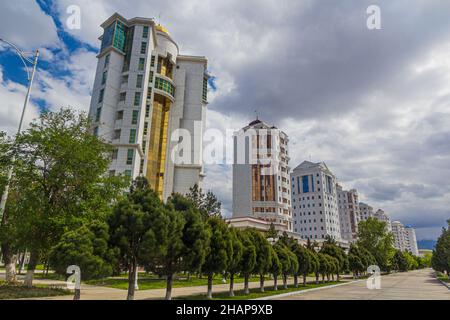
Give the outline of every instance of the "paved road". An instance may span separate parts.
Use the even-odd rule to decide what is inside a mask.
[[[282,300],[423,300],[450,300],[450,290],[434,278],[434,271],[430,269],[426,269],[405,273],[399,273],[383,276],[381,280],[381,289],[377,290],[369,290],[366,286],[366,281],[360,281],[333,288],[325,288],[320,290],[298,294],[280,298]]]

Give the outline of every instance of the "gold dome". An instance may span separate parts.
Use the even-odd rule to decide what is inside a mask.
[[[167,29],[160,24],[159,23],[156,27],[156,30],[167,34],[169,35],[169,33]]]

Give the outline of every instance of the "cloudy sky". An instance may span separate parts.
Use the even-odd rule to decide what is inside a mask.
[[[145,0],[6,0],[0,2],[0,36],[28,51],[41,48],[42,56],[27,120],[35,118],[41,110],[69,106],[81,110],[88,110],[101,32],[100,24],[115,11],[129,18],[139,16],[160,18],[184,53],[208,56],[210,73],[215,77],[216,90],[210,93],[208,127],[222,129],[242,127],[254,118],[256,109],[260,118],[281,128],[290,136],[291,167],[305,160],[324,161],[336,175],[345,188],[357,188],[363,201],[388,212],[392,218],[414,226],[419,240],[436,238],[450,215],[450,47],[450,0],[407,0],[385,1],[343,0],[339,1],[323,0],[233,0],[223,1],[191,0],[167,1]],[[24,96],[26,75],[19,59],[0,45],[0,130],[12,134],[17,126]],[[213,190],[224,203],[224,214],[229,215],[231,207],[231,167],[224,165],[208,165],[205,188]],[[381,8],[381,30],[368,30],[366,8],[373,3]],[[81,30],[70,30],[66,23],[68,18],[67,7],[77,4],[81,9]]]

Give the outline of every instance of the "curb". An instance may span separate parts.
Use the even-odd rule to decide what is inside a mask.
[[[436,278],[439,282],[450,290],[450,284],[443,281],[437,278]]]
[[[359,280],[355,280],[347,282],[341,284],[337,284],[328,286],[324,286],[316,288],[294,291],[286,293],[275,295],[268,296],[260,298],[252,299],[250,300],[269,300],[286,297],[293,295],[316,291],[324,289],[333,288],[346,285],[363,281],[367,280],[365,279],[361,279]]]

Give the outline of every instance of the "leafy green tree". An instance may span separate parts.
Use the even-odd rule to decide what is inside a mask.
[[[256,249],[251,232],[251,230],[246,230],[238,232],[238,236],[243,246],[243,250],[242,257],[240,261],[239,269],[244,276],[248,289],[248,280],[252,272],[255,268],[257,261],[257,254]],[[230,283],[231,286],[231,280]]]
[[[365,221],[361,221],[358,226],[358,239],[357,243],[358,247],[363,248],[370,252],[375,259],[377,264],[380,268],[382,270],[388,271],[390,267],[390,262],[395,252],[393,245],[393,235],[387,231],[386,222],[380,221],[372,217],[371,217]]]
[[[211,231],[211,236],[205,262],[202,267],[202,272],[207,275],[208,279],[207,290],[207,298],[212,300],[212,291],[213,277],[215,273],[223,273],[227,268],[229,262],[229,258],[232,254],[233,249],[228,226],[220,217],[211,217],[206,221]]]
[[[230,231],[230,238],[232,245],[233,249],[229,258],[229,262],[227,266],[227,270],[226,270],[229,275],[230,279],[230,284],[229,293],[230,297],[234,297],[234,279],[235,275],[241,271],[242,260],[244,252],[244,248],[243,244],[239,235],[240,231],[237,229],[231,227],[229,231]]]
[[[249,231],[253,239],[253,243],[255,247],[256,251],[256,264],[253,272],[258,274],[260,278],[260,291],[264,293],[264,280],[265,276],[269,271],[271,264],[271,255],[270,244],[263,234],[257,230],[251,229]],[[245,279],[245,287],[244,291],[247,295],[249,291],[248,284],[248,279]]]
[[[30,259],[25,282],[27,286],[32,286],[35,267],[42,260],[46,260],[52,246],[58,243],[64,233],[78,228],[85,223],[97,219],[104,219],[109,213],[111,203],[119,197],[125,184],[123,179],[118,177],[110,177],[106,175],[110,160],[110,147],[91,134],[91,127],[87,116],[83,113],[77,113],[67,109],[62,109],[57,112],[44,112],[39,119],[33,122],[28,129],[16,137],[12,151],[16,159],[14,166],[14,174],[11,184],[11,200],[15,200],[15,205],[8,207],[2,226],[15,225],[7,232],[14,232],[14,244],[5,244],[26,248],[30,251]]]
[[[349,263],[349,267],[353,274],[353,278],[355,279],[359,277],[359,274],[365,270],[364,267],[364,265],[361,260],[359,256],[352,253],[349,253],[348,257]]]
[[[195,206],[202,214],[205,220],[210,216],[221,217],[221,203],[215,195],[210,191],[205,194],[201,188],[196,184],[192,187],[191,187],[189,192],[186,196]]]
[[[278,277],[282,272],[282,265],[278,256],[277,251],[275,247],[271,247],[271,257],[272,255],[271,264],[269,270],[273,277],[274,287],[273,291],[277,291],[278,289]]]
[[[408,261],[404,253],[397,249],[393,257],[392,265],[395,270],[403,272],[408,271]]]
[[[54,269],[56,273],[65,276],[67,267],[71,265],[75,265],[79,266],[82,272],[83,281],[98,278],[103,278],[109,276],[113,273],[113,267],[116,262],[116,258],[117,252],[108,247],[109,235],[108,230],[108,226],[105,222],[93,221],[87,225],[83,226],[78,229],[73,231],[69,231],[63,235],[59,243],[53,247],[50,253],[50,266]]]
[[[298,267],[297,272],[294,273],[294,286],[297,287],[298,283],[297,276],[300,275],[303,277],[303,285],[306,286],[306,280],[307,276],[311,269],[311,256],[308,252],[308,249],[297,243],[291,250],[296,256],[298,264]]]
[[[167,200],[168,228],[167,238],[164,241],[164,249],[159,256],[154,257],[151,252],[147,255],[149,259],[146,262],[146,268],[151,270],[158,274],[166,276],[166,300],[170,300],[172,297],[173,280],[176,273],[184,271],[193,272],[198,272],[205,261],[210,235],[205,223],[202,219],[202,215],[194,206],[190,201],[180,194],[174,194]],[[162,239],[159,240],[162,244]]]
[[[316,280],[315,281],[317,285],[319,283],[320,267],[320,261],[318,255],[318,254],[314,249],[312,250],[308,248],[307,247],[307,252],[310,257],[310,268],[309,273],[313,273],[315,276]]]
[[[146,263],[161,256],[166,252],[169,239],[171,239],[169,232],[174,232],[173,223],[173,218],[161,201],[157,193],[149,189],[147,181],[143,178],[138,178],[133,184],[127,197],[118,203],[115,207],[108,221],[110,232],[110,242],[113,247],[118,249],[120,262],[123,268],[128,270],[128,291],[127,300],[134,300],[135,287],[138,265]]]
[[[448,220],[448,225],[449,225],[447,229],[443,228],[442,233],[438,239],[431,259],[431,265],[434,270],[447,273],[447,276],[450,276],[450,220]]]
[[[275,251],[279,259],[281,266],[281,273],[283,276],[283,285],[284,289],[287,289],[287,276],[292,270],[292,258],[290,254],[289,250],[285,245],[280,242],[277,242],[274,246]]]
[[[344,251],[341,247],[339,247],[335,241],[335,240],[330,237],[328,237],[324,243],[320,251],[322,253],[327,254],[332,257],[336,258],[338,262],[336,266],[336,271],[337,281],[339,281],[339,274],[343,272],[345,270],[347,263],[346,259],[346,255]]]
[[[278,232],[277,232],[273,223],[271,223],[269,229],[266,234],[266,237],[269,239],[274,239],[274,240],[278,238]]]
[[[325,254],[321,253],[317,253],[317,255],[319,262],[319,267],[318,272],[322,277],[322,283],[325,283],[325,278],[328,273],[329,275],[330,270],[332,267],[330,264],[329,256]]]

